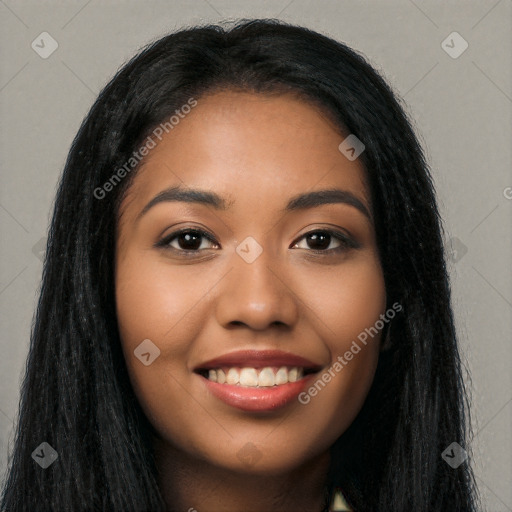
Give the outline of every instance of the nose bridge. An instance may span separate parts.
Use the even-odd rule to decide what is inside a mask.
[[[290,325],[296,321],[297,315],[297,304],[290,287],[286,285],[286,277],[280,274],[281,264],[276,260],[275,252],[271,250],[266,250],[252,237],[247,237],[237,246],[232,258],[232,269],[228,274],[221,290],[217,305],[217,314],[219,323],[226,326],[230,323],[243,323],[255,329],[264,329],[274,323]]]

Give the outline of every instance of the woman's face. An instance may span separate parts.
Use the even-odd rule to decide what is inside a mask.
[[[347,159],[337,148],[344,138],[317,108],[295,97],[219,91],[199,99],[197,105],[149,153],[122,203],[117,240],[115,281],[118,321],[127,368],[138,400],[162,442],[189,457],[236,471],[267,473],[289,471],[324,453],[349,426],[361,408],[371,384],[378,360],[380,332],[361,344],[362,333],[378,321],[386,306],[384,281],[377,250],[369,196],[361,162]],[[307,196],[324,190],[339,191],[331,194]]]

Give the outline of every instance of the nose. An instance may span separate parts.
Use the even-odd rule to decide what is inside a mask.
[[[282,271],[282,267],[266,255],[265,251],[253,262],[249,263],[234,253],[233,266],[221,282],[215,310],[219,324],[226,328],[243,325],[255,330],[264,330],[272,326],[283,326],[292,327],[298,318],[299,308],[298,299],[294,293],[292,284]]]

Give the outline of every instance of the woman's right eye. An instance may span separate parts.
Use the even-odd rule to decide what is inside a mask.
[[[202,250],[212,248],[218,248],[219,246],[212,235],[204,231],[200,230],[187,228],[170,234],[166,236],[155,245],[158,247],[178,251],[184,253],[196,253]],[[200,239],[206,239],[208,243],[212,244],[217,247],[204,247]]]

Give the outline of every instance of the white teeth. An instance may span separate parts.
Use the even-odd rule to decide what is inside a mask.
[[[274,386],[275,381],[275,377],[274,373],[271,368],[268,367],[261,369],[258,380],[258,385],[261,387],[267,387]]]
[[[239,381],[241,386],[248,386],[253,387],[258,385],[258,374],[254,368],[243,368],[240,373],[240,379]]]
[[[234,385],[239,383],[239,378],[240,378],[238,370],[234,369],[235,368],[230,368],[227,374],[226,379],[227,384]]]
[[[284,384],[288,382],[288,371],[286,367],[280,367],[278,371],[275,376],[275,385],[277,385]]]
[[[207,376],[209,380],[220,384],[239,385],[245,387],[271,387],[286,384],[290,382],[295,382],[303,377],[303,368],[281,366],[280,368],[266,367],[261,369],[257,369],[249,367],[239,368],[210,369]]]

